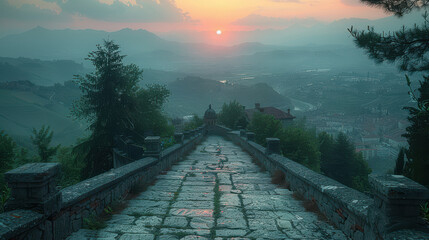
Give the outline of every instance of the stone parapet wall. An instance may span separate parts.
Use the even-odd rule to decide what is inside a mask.
[[[348,236],[353,239],[429,239],[427,225],[419,224],[418,213],[413,213],[413,219],[403,217],[405,211],[410,212],[420,208],[418,204],[414,208],[401,211],[401,218],[394,209],[400,209],[429,199],[427,189],[416,183],[402,176],[374,176],[370,178],[370,182],[378,182],[378,184],[372,184],[374,195],[383,195],[395,193],[395,195],[403,194],[401,201],[403,201],[402,205],[392,200],[390,202],[386,200],[390,196],[374,198],[344,185],[332,179],[311,170],[279,154],[272,153],[257,143],[250,141],[242,133],[220,126],[212,126],[208,133],[220,135],[228,138],[251,155],[272,174],[277,171],[282,171],[291,190],[298,193],[306,199],[315,203],[328,220],[341,230]],[[395,235],[394,231],[406,228],[415,228],[406,230],[407,235],[403,234]],[[398,220],[393,223],[389,222],[392,218]],[[255,136],[250,134],[250,139]]]
[[[138,184],[150,184],[160,172],[168,169],[174,163],[181,160],[183,156],[192,150],[204,138],[204,134],[196,134],[180,143],[172,146],[164,150],[156,157],[147,157],[109,171],[66,188],[59,191],[60,199],[60,209],[52,213],[46,214],[29,209],[19,209],[6,212],[0,215],[0,239],[64,239],[73,232],[78,230],[82,227],[84,219],[94,214],[98,215],[102,213],[104,209],[114,202],[125,198],[132,188]]]

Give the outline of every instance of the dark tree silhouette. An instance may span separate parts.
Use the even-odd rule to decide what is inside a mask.
[[[47,162],[52,159],[52,158],[56,153],[58,149],[61,146],[50,147],[53,135],[53,131],[50,130],[50,127],[42,126],[40,130],[38,132],[34,127],[32,131],[33,135],[34,136],[30,136],[32,143],[36,146],[38,153],[40,162]]]
[[[394,170],[394,174],[397,175],[403,175],[405,162],[404,156],[405,158],[405,149],[403,148],[402,147],[399,153],[397,158],[396,163]]]
[[[92,132],[91,136],[85,141],[75,147],[75,151],[86,160],[86,169],[85,173],[86,177],[93,176],[103,172],[109,169],[113,166],[112,149],[114,142],[114,137],[122,132],[126,129],[133,128],[134,124],[132,113],[136,110],[136,95],[138,90],[137,83],[141,77],[142,71],[135,64],[124,65],[122,61],[125,56],[120,54],[119,46],[112,41],[107,40],[101,45],[97,45],[97,50],[90,52],[88,56],[87,60],[91,61],[95,68],[95,72],[81,76],[76,76],[78,84],[83,94],[80,100],[73,104],[72,114],[79,119],[85,119],[90,123],[89,128]]]

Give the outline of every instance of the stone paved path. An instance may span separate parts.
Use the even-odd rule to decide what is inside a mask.
[[[126,209],[108,221],[108,225],[105,229],[94,231],[82,229],[71,236],[68,240],[85,239],[113,239],[126,240],[149,239],[252,239],[347,239],[341,231],[318,219],[314,213],[306,212],[299,201],[294,199],[290,190],[278,188],[272,183],[268,173],[263,172],[251,161],[251,157],[234,144],[216,136],[210,136],[201,144],[183,161],[174,166],[164,175],[158,176],[155,184],[129,202]]]

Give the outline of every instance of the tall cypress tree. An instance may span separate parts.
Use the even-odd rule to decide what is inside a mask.
[[[136,95],[138,90],[137,83],[141,77],[142,71],[134,64],[128,65],[124,65],[122,61],[125,56],[120,53],[119,46],[112,41],[104,41],[103,45],[97,45],[97,49],[89,53],[87,60],[91,61],[95,68],[95,72],[81,76],[77,76],[77,82],[83,94],[80,100],[74,103],[72,113],[75,117],[89,121],[89,129],[92,133],[88,139],[75,147],[75,151],[85,159],[87,164],[85,173],[86,177],[93,176],[103,172],[111,168],[113,164],[112,151],[115,136],[134,125],[132,113],[136,110]]]
[[[405,162],[404,156],[405,158],[405,149],[403,148],[401,148],[397,158],[396,163],[394,170],[394,174],[397,175],[403,175]]]

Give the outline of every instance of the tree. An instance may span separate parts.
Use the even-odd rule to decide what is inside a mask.
[[[327,133],[326,132],[322,132],[318,135],[319,147],[321,155],[320,159],[321,163],[321,171],[326,174],[332,172],[331,168],[335,166],[334,159],[335,161],[335,141],[333,137]]]
[[[10,169],[12,166],[15,156],[16,144],[13,140],[13,139],[8,136],[2,129],[0,132],[0,172],[2,173]]]
[[[0,192],[4,191],[6,186],[4,180],[3,174],[12,168],[15,157],[16,145],[12,138],[10,138],[2,129],[0,132]]]
[[[429,152],[428,148],[429,144],[429,108],[423,109],[418,106],[416,107],[405,107],[409,112],[408,120],[412,124],[406,128],[406,132],[403,136],[407,138],[409,146],[406,152],[408,160],[406,164],[405,175],[426,186],[429,186]],[[425,81],[420,82],[419,97],[416,99],[418,104],[425,104],[427,108],[429,99],[429,76],[424,76]]]
[[[92,132],[90,137],[84,142],[76,146],[75,150],[85,155],[87,176],[93,176],[108,170],[113,166],[112,161],[112,150],[114,142],[114,137],[128,129],[132,129],[135,124],[132,113],[136,111],[137,106],[136,97],[138,89],[137,84],[141,77],[142,71],[135,64],[124,65],[122,61],[125,56],[120,54],[119,46],[110,40],[105,40],[102,45],[97,45],[97,50],[90,52],[86,60],[91,61],[95,68],[95,72],[81,76],[76,76],[77,82],[83,94],[79,101],[73,103],[72,114],[79,119],[86,119],[89,123],[89,129]]]
[[[281,142],[281,148],[283,155],[313,170],[313,171],[320,172],[320,153],[319,149],[318,142],[315,131],[306,128],[304,124],[294,124],[287,127],[278,132],[277,135]]]
[[[197,128],[203,125],[204,124],[204,120],[198,116],[199,115],[194,114],[191,120],[184,125],[184,129],[182,130],[192,130]]]
[[[150,84],[152,85],[147,85],[145,89],[141,89],[137,91],[136,98],[136,110],[132,114],[131,113],[134,125],[133,131],[140,133],[143,133],[150,130],[153,134],[161,136],[171,136],[174,132],[173,127],[168,124],[168,120],[163,114],[161,110],[163,106],[170,94],[170,91],[164,86],[156,84]]]
[[[238,102],[234,100],[234,101],[229,102],[228,104],[224,103],[221,111],[218,115],[218,121],[223,124],[227,127],[233,129],[237,129],[238,127],[242,128],[246,128],[247,124],[246,115],[243,106]]]
[[[405,153],[405,149],[403,148],[401,148],[398,155],[395,166],[394,170],[394,174],[397,175],[403,175],[404,169],[405,159],[404,161]]]
[[[51,131],[49,125],[47,128],[44,124],[38,132],[34,127],[32,131],[33,135],[34,136],[30,136],[32,142],[35,146],[37,149],[38,155],[40,162],[47,162],[51,160],[51,159],[56,153],[60,145],[54,147],[50,147],[53,135],[53,131]]]
[[[369,5],[382,8],[388,12],[394,13],[396,15],[400,17],[401,16],[406,13],[409,13],[411,10],[424,8],[428,6],[429,4],[429,0],[360,0],[363,2]]]
[[[81,172],[85,165],[82,159],[78,158],[73,154],[72,147],[60,147],[58,150],[57,157],[58,161],[61,165],[61,175],[59,180],[59,184],[62,188],[73,185],[80,182],[82,180],[81,176]]]
[[[340,133],[335,139],[326,133],[321,133],[318,138],[319,138],[321,157],[321,170],[325,175],[338,181],[348,186],[363,192],[369,189],[368,175],[371,171],[361,154],[356,153],[354,145],[350,141],[344,133]]]
[[[282,127],[281,122],[270,115],[259,113],[255,113],[253,116],[248,128],[249,128],[249,130],[255,133],[255,141],[260,144],[264,146],[266,146],[266,138],[273,137],[277,136]]]
[[[376,33],[374,29],[369,27],[367,31],[362,31],[354,30],[352,26],[349,31],[355,39],[355,42],[357,46],[366,50],[368,55],[377,62],[389,62],[393,63],[400,62],[399,70],[406,71],[412,73],[419,72],[423,73],[423,80],[419,82],[418,96],[415,95],[415,91],[411,88],[411,82],[408,76],[406,75],[407,84],[410,89],[409,93],[413,99],[417,102],[416,107],[405,107],[409,113],[408,119],[412,125],[406,128],[407,133],[403,135],[407,138],[409,147],[406,153],[409,160],[406,164],[406,175],[416,181],[429,187],[429,151],[427,147],[429,144],[429,78],[427,74],[429,70],[429,23],[427,11],[423,16],[423,23],[409,29],[403,28],[390,34],[380,33]],[[373,6],[380,7],[391,13],[401,16],[415,9],[427,8],[429,4],[429,0],[360,0],[363,2]]]

